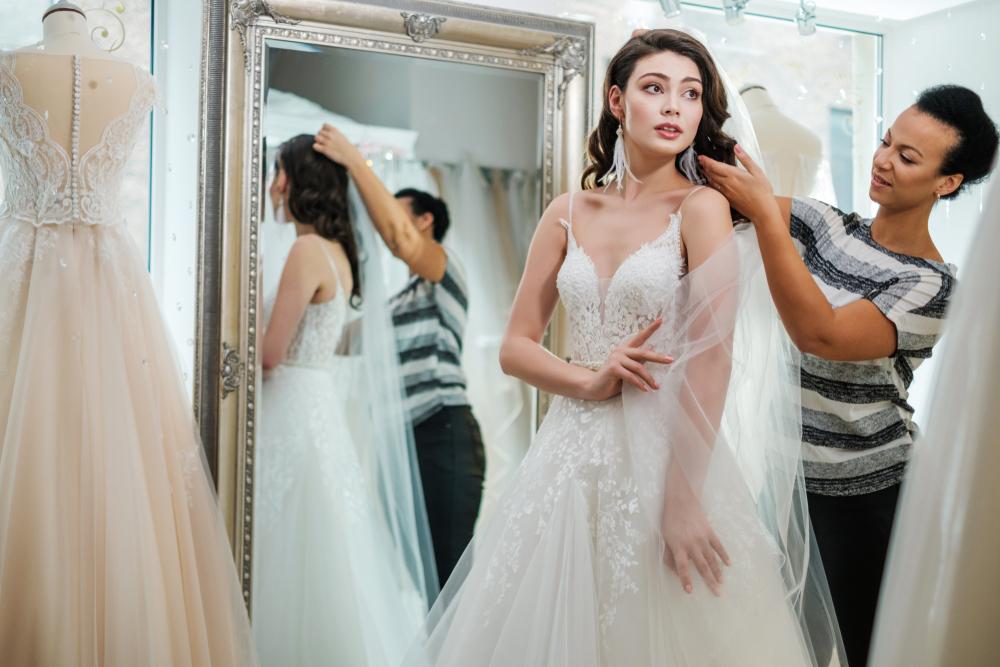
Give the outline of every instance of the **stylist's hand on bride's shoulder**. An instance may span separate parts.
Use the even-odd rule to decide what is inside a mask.
[[[777,205],[771,184],[763,170],[738,144],[735,148],[735,156],[744,169],[718,161],[703,155],[698,156],[699,163],[710,185],[726,197],[732,207],[754,222],[776,213]]]
[[[350,170],[364,164],[364,158],[358,150],[340,130],[330,124],[324,124],[316,135],[313,148],[322,155]]]
[[[664,556],[667,566],[677,575],[685,592],[690,594],[694,591],[693,571],[697,571],[714,595],[720,596],[723,579],[722,565],[731,565],[731,559],[709,522],[700,500],[692,490],[679,465],[670,467],[661,524],[661,529],[666,548]]]
[[[590,400],[605,400],[620,394],[624,383],[628,383],[645,392],[660,388],[645,366],[646,363],[669,364],[674,360],[670,357],[656,352],[644,347],[651,336],[662,325],[662,318],[657,320],[615,348],[608,357],[602,367],[596,371],[588,387],[587,396]]]

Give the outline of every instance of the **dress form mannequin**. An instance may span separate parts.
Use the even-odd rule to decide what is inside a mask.
[[[44,15],[45,40],[31,48],[0,52],[0,166],[5,182],[0,235],[0,475],[0,665],[147,665],[151,667],[256,667],[245,604],[188,398],[142,252],[127,230],[131,186],[127,178],[134,149],[144,144],[146,122],[157,95],[152,77],[137,65],[106,56],[90,43],[85,18],[75,7],[61,2]]]
[[[110,55],[95,45],[90,37],[85,15],[79,7],[64,0],[49,8],[43,16],[43,38],[41,42],[16,50],[15,75],[20,84],[25,103],[47,119],[51,138],[69,152],[71,143],[73,71],[72,56],[79,56],[81,60],[81,114],[79,148],[81,155],[98,142],[107,124],[127,110],[137,85],[136,71],[133,65]]]
[[[811,194],[822,158],[822,142],[813,132],[781,112],[764,86],[754,84],[744,87],[740,94],[749,111],[765,162],[765,168],[778,196],[803,196]]]

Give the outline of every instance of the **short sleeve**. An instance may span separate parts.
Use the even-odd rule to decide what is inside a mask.
[[[435,299],[442,324],[453,332],[458,340],[461,341],[466,322],[468,310],[468,291],[465,270],[451,250],[446,250],[447,260],[445,272],[440,282],[434,286]]]
[[[898,275],[865,296],[894,324],[897,334],[897,355],[915,358],[927,358],[931,356],[931,349],[940,337],[943,328],[946,311],[955,286],[954,277],[948,273],[928,268],[918,268]]]
[[[795,197],[791,199],[790,233],[799,251],[800,255],[804,256],[812,249],[816,247],[819,239],[829,237],[830,219],[841,219],[844,215],[834,207],[821,201],[805,197]]]

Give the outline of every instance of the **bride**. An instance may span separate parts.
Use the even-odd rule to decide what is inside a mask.
[[[425,520],[420,524],[415,508],[423,508],[422,498],[404,494],[414,475],[385,476],[386,468],[404,469],[410,458],[402,432],[402,409],[397,405],[399,432],[389,433],[386,426],[395,422],[387,388],[363,440],[353,438],[358,415],[348,414],[347,404],[359,406],[364,421],[373,402],[354,383],[336,354],[353,311],[361,306],[362,291],[378,305],[370,313],[382,311],[367,260],[363,259],[352,220],[346,169],[313,151],[313,135],[298,135],[280,146],[269,191],[277,220],[293,222],[297,236],[283,268],[277,293],[265,302],[263,410],[258,444],[254,554],[254,631],[262,665],[337,665],[395,667],[418,630],[430,596],[423,583],[435,580],[434,571],[423,573],[422,563],[431,563],[428,549],[422,560],[416,538],[421,531],[430,546]],[[394,358],[392,353],[380,356],[369,326],[378,316],[365,314],[359,319],[365,359]],[[363,373],[366,386],[376,386],[383,373],[370,362]],[[382,333],[392,335],[387,322]]]
[[[725,82],[703,44],[675,30],[654,30],[630,39],[608,64],[602,117],[590,138],[583,192],[556,197],[538,224],[501,352],[503,370],[556,396],[497,514],[465,555],[431,613],[423,640],[409,655],[410,664],[579,666],[616,665],[815,665],[839,640],[820,565],[812,556],[802,487],[795,357],[768,298],[752,228],[732,225],[735,213],[721,194],[699,186],[698,153],[733,164],[735,140],[721,130],[729,115]],[[571,363],[550,354],[539,342],[560,298],[568,312]]]

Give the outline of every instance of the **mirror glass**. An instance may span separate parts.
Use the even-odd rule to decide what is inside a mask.
[[[274,40],[266,44],[262,160],[268,171],[260,186],[264,203],[260,239],[262,384],[255,466],[253,619],[263,664],[365,664],[354,657],[376,650],[392,665],[422,621],[431,598],[472,536],[477,519],[487,516],[529,444],[534,422],[534,390],[502,373],[498,359],[501,339],[531,238],[542,208],[543,77],[540,73]],[[386,217],[355,181],[322,180],[329,171],[301,166],[318,156],[293,148],[297,135],[312,135],[328,123],[350,140],[413,230],[433,230],[443,215],[451,222],[441,242],[449,259],[440,282],[420,277],[409,264],[393,256],[377,222]],[[296,219],[331,203],[346,198],[357,247],[360,303],[319,287],[299,310],[287,307],[290,281],[296,280],[296,250],[312,230]],[[352,280],[349,243],[329,238],[313,241],[330,254],[339,284]],[[385,436],[393,422],[403,425],[405,448],[386,447]],[[381,349],[365,327],[381,321],[393,350]],[[429,532],[431,543],[423,553],[408,537],[411,527],[416,537]],[[307,273],[301,279],[312,287],[323,280]],[[308,190],[318,202],[311,210],[304,202]],[[421,482],[406,491],[408,475]],[[392,398],[392,380],[404,396]],[[288,343],[275,346],[283,329]]]

